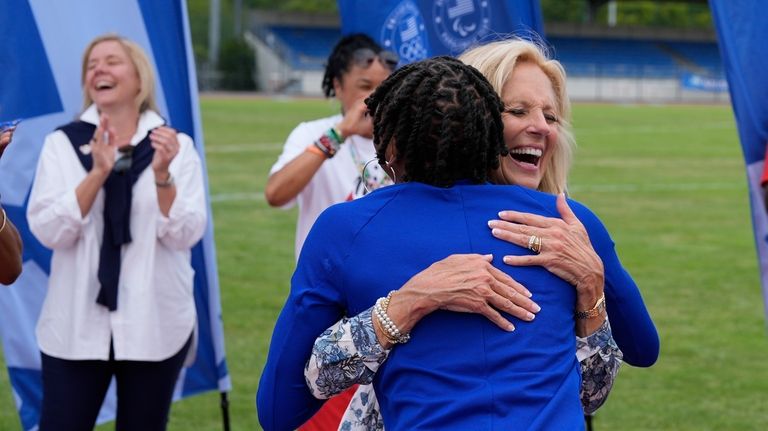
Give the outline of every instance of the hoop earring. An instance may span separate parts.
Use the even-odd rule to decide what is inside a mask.
[[[378,160],[376,158],[372,158],[364,164],[362,170],[361,175],[363,184],[366,194],[371,193],[372,190],[368,187],[368,183],[366,174],[367,170],[367,166],[371,163]]]
[[[391,164],[396,160],[396,157],[392,156],[394,157],[390,160],[392,161],[385,161],[385,166],[391,170],[392,174],[392,180],[395,185],[397,182],[396,173],[394,169]]]
[[[369,160],[361,167],[360,178],[366,194],[370,193],[379,188],[393,183],[391,178],[382,167],[381,172],[384,173],[377,172],[380,165],[377,163],[372,172],[368,170],[368,167],[372,162],[378,162],[377,157]]]

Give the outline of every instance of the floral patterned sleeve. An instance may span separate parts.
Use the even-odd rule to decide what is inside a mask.
[[[378,368],[387,358],[389,351],[381,346],[375,334],[372,319],[372,307],[351,318],[344,318],[326,330],[317,338],[313,347],[311,356],[305,367],[305,378],[308,386],[315,397],[319,399],[327,399],[339,393],[356,384],[370,384],[373,379]]]
[[[581,365],[582,376],[581,399],[585,414],[592,414],[604,403],[611,390],[621,364],[623,355],[612,336],[610,325],[607,318],[602,326],[592,334],[583,338],[577,336],[577,358]]]
[[[372,307],[352,318],[344,318],[326,330],[316,339],[311,356],[305,367],[305,376],[307,384],[314,396],[320,399],[326,399],[347,389],[355,384],[361,384],[350,402],[350,406],[342,419],[342,429],[346,431],[378,431],[383,429],[383,423],[381,419],[375,394],[370,384],[380,366],[387,358],[389,351],[382,348],[375,335],[372,320]],[[582,382],[580,397],[586,414],[591,414],[603,404],[612,387],[622,361],[623,355],[613,339],[607,318],[599,329],[587,337],[577,337],[577,358],[581,364]]]

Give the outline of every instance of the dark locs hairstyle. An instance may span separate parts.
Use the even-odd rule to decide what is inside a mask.
[[[468,180],[474,183],[485,182],[491,170],[498,168],[500,155],[507,155],[508,151],[503,141],[502,103],[491,85],[480,72],[452,57],[437,57],[405,66],[388,77],[365,102],[374,123],[374,143],[380,164],[385,161],[387,147],[393,143],[397,151],[397,159],[404,164],[404,172],[399,180],[420,182],[441,187],[448,187],[460,180]]]
[[[366,48],[370,49],[377,53],[382,50],[379,44],[367,35],[360,33],[355,33],[343,37],[335,46],[332,52],[328,58],[322,83],[322,88],[326,97],[331,97],[335,96],[334,83],[334,79],[342,80],[342,75],[350,69],[353,58],[353,54],[356,50]]]

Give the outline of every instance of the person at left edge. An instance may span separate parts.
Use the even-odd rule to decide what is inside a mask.
[[[14,282],[20,274],[22,270],[22,255],[23,245],[19,234],[16,228],[9,218],[4,208],[0,207],[0,284],[8,285]],[[0,158],[11,141],[14,129],[9,128],[4,130],[0,131]]]
[[[83,111],[78,120],[63,126],[47,136],[41,153],[27,211],[30,228],[38,240],[53,251],[48,290],[35,331],[42,357],[43,401],[39,430],[92,430],[112,377],[117,383],[117,407],[116,430],[165,430],[175,384],[184,361],[195,351],[196,314],[193,296],[193,270],[190,263],[191,249],[202,237],[207,220],[201,162],[190,137],[167,126],[155,107],[153,70],[145,53],[137,44],[116,35],[101,35],[86,47],[82,63]]]

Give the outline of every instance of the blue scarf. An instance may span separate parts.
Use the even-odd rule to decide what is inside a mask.
[[[130,215],[133,186],[142,172],[151,164],[154,153],[148,134],[133,150],[131,168],[123,173],[111,172],[103,186],[105,192],[104,211],[104,227],[98,271],[98,279],[101,285],[96,302],[107,307],[111,311],[115,311],[117,307],[118,285],[121,266],[121,249],[123,245],[131,242],[130,225]],[[67,135],[84,169],[89,172],[94,164],[90,151],[85,154],[80,148],[85,145],[89,145],[96,129],[95,125],[81,121],[76,121],[58,128]]]

